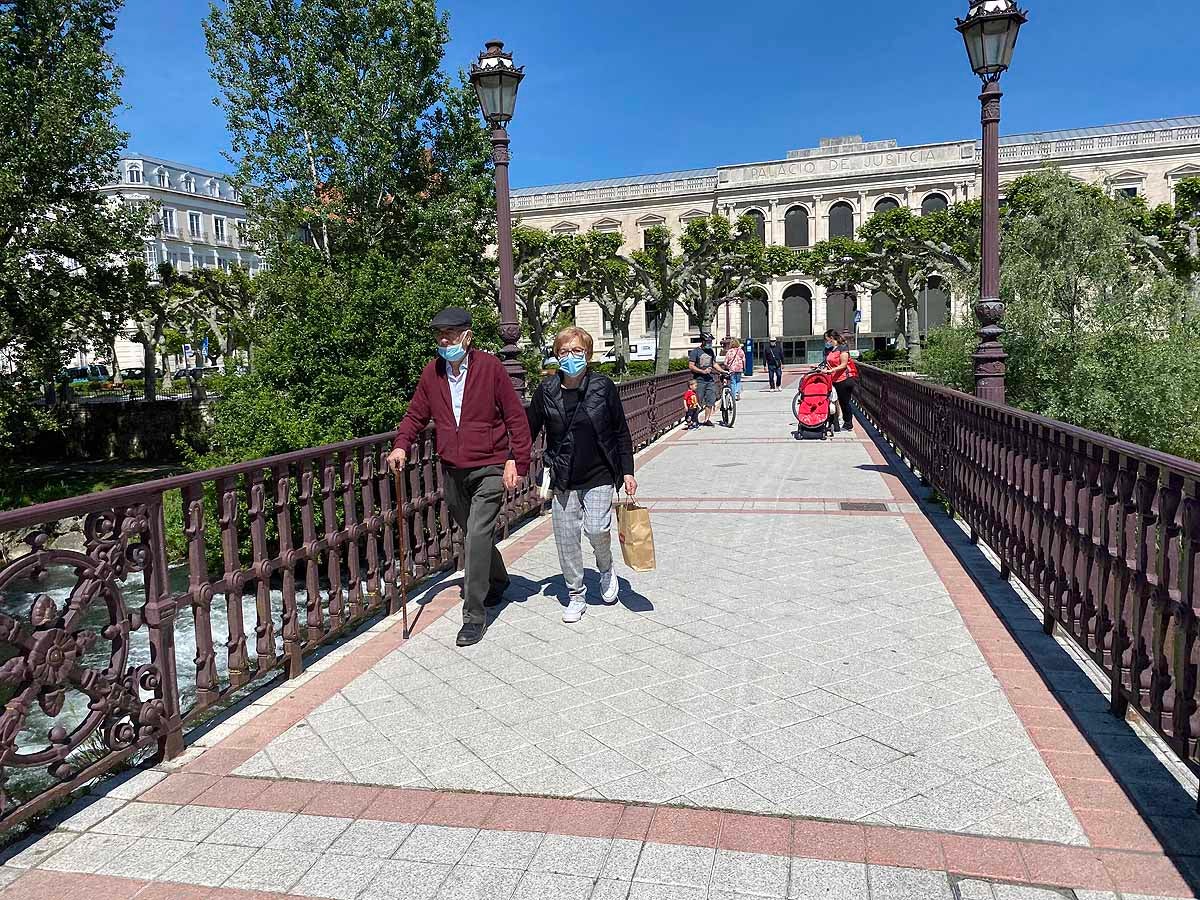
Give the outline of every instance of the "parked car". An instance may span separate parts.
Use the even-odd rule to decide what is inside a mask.
[[[59,381],[68,383],[75,386],[92,383],[101,383],[111,381],[111,376],[105,364],[92,364],[67,368],[59,375]]]
[[[657,353],[657,340],[653,338],[644,338],[630,343],[629,348],[629,360],[655,360]],[[616,361],[616,351],[614,347],[607,351],[601,359],[601,363],[612,363]]]
[[[178,379],[191,378],[198,379],[221,374],[221,369],[217,366],[205,366],[203,367],[181,368],[176,370],[173,374],[173,378]]]
[[[144,380],[146,371],[143,367],[134,367],[120,370],[122,378],[128,380]],[[153,370],[155,379],[162,377],[162,371],[157,368]]]

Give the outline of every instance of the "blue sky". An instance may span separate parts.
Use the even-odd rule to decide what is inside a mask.
[[[502,38],[526,70],[513,127],[513,184],[523,186],[782,158],[789,149],[815,146],[822,136],[853,134],[908,143],[960,139],[978,134],[977,85],[952,20],[969,6],[965,0],[540,0],[441,0],[450,15],[452,40],[444,63],[451,71],[469,65],[487,38]],[[1111,123],[1136,119],[1200,114],[1194,55],[1200,27],[1200,5],[1163,0],[1027,0],[1032,19],[1023,31],[1013,69],[1005,78],[1004,133]],[[136,151],[224,171],[228,141],[199,27],[209,5],[201,0],[126,0],[112,48],[126,72],[120,121]]]

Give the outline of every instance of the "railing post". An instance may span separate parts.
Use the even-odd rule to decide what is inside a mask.
[[[175,643],[175,626],[176,606],[170,597],[165,518],[162,495],[155,495],[147,504],[147,525],[150,546],[148,564],[145,574],[146,596],[144,615],[149,632],[150,650],[150,662],[157,674],[157,684],[153,686],[154,695],[163,703],[159,752],[163,759],[170,760],[181,754],[184,748]]]

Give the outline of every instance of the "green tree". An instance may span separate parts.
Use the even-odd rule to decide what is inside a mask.
[[[1190,288],[1180,273],[1154,263],[1131,231],[1130,204],[1055,169],[1023,175],[1010,186],[1002,217],[1001,295],[1006,303],[1004,346],[1008,354],[1007,400],[1024,409],[1164,451],[1200,460],[1200,323],[1178,314]],[[921,361],[923,370],[948,384],[971,389],[971,354],[977,342],[966,324],[933,333],[930,359]]]
[[[838,237],[819,243],[804,253],[802,268],[827,290],[857,289],[864,287],[885,293],[897,306],[898,347],[907,350],[915,363],[921,356],[921,334],[918,310],[920,289],[934,276],[941,276],[948,270],[964,272],[971,268],[971,210],[955,208],[928,216],[921,216],[902,208],[876,213],[859,230],[857,238]]]
[[[566,290],[565,271],[569,264],[570,240],[564,236],[551,234],[542,230],[518,224],[513,230],[514,280],[519,309],[530,344],[537,351],[539,364],[550,330],[574,305],[574,300]]]
[[[255,313],[256,287],[255,280],[242,268],[236,267],[227,272],[217,269],[207,268],[194,271],[187,276],[186,283],[194,295],[193,308],[194,314],[204,322],[211,337],[209,354],[212,359],[224,359],[228,367],[239,349],[249,353],[251,335],[255,326]]]
[[[213,462],[245,458],[393,428],[433,347],[427,323],[439,307],[452,304],[474,308],[481,346],[495,337],[494,265],[485,254],[495,226],[490,148],[471,90],[460,81],[453,85],[441,68],[448,29],[433,0],[385,0],[367,5],[341,0],[232,0],[210,14],[204,29],[237,160],[236,180],[247,203],[253,237],[270,254],[271,268],[255,278],[250,325],[254,354],[251,374],[226,387],[214,410]]]
[[[662,226],[654,226],[644,231],[644,249],[633,252],[629,258],[633,273],[641,282],[646,295],[647,308],[652,312],[656,326],[656,350],[655,373],[661,375],[669,371],[674,323],[674,311],[684,291],[688,276],[688,269],[681,254],[675,253],[673,239],[669,230]]]
[[[173,376],[167,360],[167,353],[178,349],[171,342],[173,336],[178,337],[178,348],[184,343],[178,330],[196,317],[196,295],[185,278],[179,275],[170,263],[162,263],[153,272],[140,260],[131,261],[122,275],[123,289],[133,328],[132,339],[143,347],[143,397],[152,401],[156,395],[156,367],[161,364],[163,372],[163,386],[169,392],[173,387]]]
[[[574,297],[590,299],[600,307],[612,328],[616,361],[616,374],[623,375],[629,363],[630,322],[637,307],[645,297],[644,287],[636,276],[629,262],[619,253],[623,239],[619,233],[592,232],[571,236],[567,274],[567,292]]]
[[[444,306],[460,304],[470,292],[471,270],[447,248],[438,248],[417,267],[375,251],[333,269],[326,265],[315,248],[289,255],[258,278],[262,325],[253,368],[247,376],[231,379],[216,408],[209,455],[192,460],[196,464],[217,465],[391,430],[405,412],[407,398],[431,355],[432,339],[427,322]],[[483,344],[494,344],[498,329],[490,300],[472,307]]]
[[[1189,178],[1175,185],[1175,204],[1162,204],[1151,209],[1141,197],[1132,200],[1129,208],[1136,254],[1149,261],[1160,274],[1170,275],[1184,282],[1188,287],[1186,308],[1179,311],[1179,315],[1195,320],[1200,318],[1200,178]]]
[[[25,372],[42,380],[52,400],[55,376],[77,350],[91,346],[94,333],[90,326],[105,315],[112,281],[96,274],[138,250],[146,224],[146,212],[110,202],[98,188],[112,180],[127,137],[112,123],[122,74],[107,51],[120,0],[25,0],[0,3],[0,250],[0,286],[5,314],[0,323],[0,353],[14,358]]]
[[[800,257],[795,251],[781,246],[765,245],[759,241],[752,221],[745,217],[733,224],[721,214],[689,221],[681,240],[684,267],[683,290],[677,304],[703,328],[710,327],[721,304],[728,300],[750,299],[769,277],[799,270]]]
[[[486,235],[492,207],[488,144],[468,86],[452,86],[440,67],[449,26],[433,0],[382,0],[369,4],[338,0],[231,0],[222,7],[214,7],[205,24],[208,51],[232,138],[237,180],[251,213],[258,240],[269,249],[285,250],[301,232],[328,263],[345,254],[376,251],[414,258],[432,241],[468,236],[471,250]]]

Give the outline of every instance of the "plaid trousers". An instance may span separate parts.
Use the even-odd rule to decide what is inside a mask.
[[[552,524],[562,572],[572,600],[585,598],[582,537],[586,536],[593,547],[597,569],[602,573],[611,570],[613,563],[611,536],[615,487],[610,484],[585,490],[555,491],[552,504]]]

